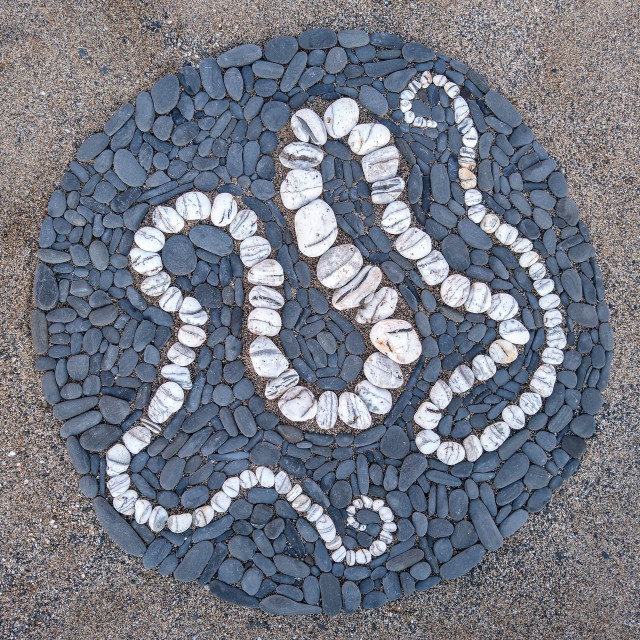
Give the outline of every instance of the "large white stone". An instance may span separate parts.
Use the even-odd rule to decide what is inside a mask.
[[[276,260],[270,259],[266,259],[252,266],[247,275],[247,279],[251,284],[269,286],[279,286],[283,284],[284,280],[284,273],[281,265]]]
[[[357,275],[361,268],[363,263],[363,258],[358,248],[351,244],[345,244],[332,247],[321,256],[317,264],[317,272],[318,278],[323,286],[331,289],[335,289],[345,285],[349,282]]]
[[[338,234],[338,228],[334,212],[328,204],[323,200],[317,199],[300,208],[295,215],[295,228],[298,250],[307,257],[320,257],[334,244]]]
[[[241,242],[239,251],[241,260],[244,265],[245,266],[250,268],[256,264],[268,258],[272,249],[268,240],[262,236],[253,236],[245,239]]]
[[[356,321],[361,324],[370,324],[378,322],[392,316],[396,308],[398,299],[398,294],[396,290],[389,287],[383,287],[378,290],[369,298],[365,299],[363,306],[358,311],[356,317]]]
[[[536,370],[533,375],[530,384],[530,389],[544,398],[548,397],[552,394],[556,379],[556,371],[555,367],[549,364],[542,364]]]
[[[519,321],[513,318],[500,322],[499,327],[498,327],[500,336],[504,339],[516,345],[525,345],[529,341],[530,335],[529,330]]]
[[[332,103],[325,112],[323,119],[328,135],[333,138],[341,138],[349,134],[358,122],[359,116],[359,107],[355,100],[348,98],[340,98]]]
[[[182,388],[174,382],[167,382],[159,386],[149,404],[147,412],[149,419],[158,424],[162,424],[180,409],[184,401],[184,392]]]
[[[151,252],[159,252],[164,247],[165,241],[164,233],[155,227],[150,227],[146,226],[137,230],[134,236],[134,240],[136,244],[140,249]]]
[[[484,430],[480,437],[480,441],[484,450],[487,451],[495,451],[508,437],[510,430],[508,425],[504,422],[500,421],[489,425]]]
[[[357,307],[370,295],[374,293],[381,281],[382,277],[382,272],[379,267],[371,265],[367,265],[348,283],[336,290],[332,298],[332,303],[335,308],[339,310],[343,310]]]
[[[338,409],[338,416],[343,423],[352,428],[358,430],[364,430],[369,428],[372,422],[371,415],[367,407],[361,398],[356,394],[349,392],[344,392],[339,396]]]
[[[485,354],[479,354],[472,359],[472,370],[476,378],[480,381],[484,381],[493,377],[497,370],[494,360],[489,356]]]
[[[179,310],[179,316],[182,321],[187,324],[199,326],[207,324],[209,320],[209,316],[195,297],[185,297]]]
[[[469,293],[465,304],[465,308],[468,312],[481,314],[487,312],[491,305],[491,290],[487,284],[479,282],[475,282],[471,284]]]
[[[163,264],[159,254],[152,252],[145,251],[134,246],[129,253],[129,257],[132,268],[138,273],[145,276],[152,276],[161,272],[163,268]]]
[[[484,450],[481,442],[477,435],[471,434],[463,440],[463,445],[465,450],[466,458],[471,462],[476,461],[484,452]]]
[[[397,319],[387,319],[379,322],[374,325],[370,332],[370,338],[374,347],[394,361],[400,364],[408,364],[414,362],[420,357],[422,349],[421,342],[416,332],[408,321]]]
[[[442,414],[436,405],[426,400],[425,402],[421,403],[413,417],[414,422],[424,429],[436,429],[442,417]]]
[[[431,252],[432,244],[430,236],[422,230],[415,227],[411,227],[396,238],[395,247],[399,254],[408,259],[417,261],[426,257]]]
[[[388,146],[371,152],[364,156],[361,162],[365,180],[371,183],[392,178],[397,174],[399,163],[399,154],[398,149],[394,146]]]
[[[229,227],[229,232],[233,239],[241,241],[254,235],[257,231],[257,215],[253,210],[247,209],[239,210],[231,221]]]
[[[282,353],[272,340],[264,336],[259,336],[250,344],[249,351],[250,360],[255,371],[258,376],[268,378],[275,378],[288,369],[289,365],[287,358]]]
[[[288,369],[275,378],[269,379],[265,387],[265,397],[270,400],[273,400],[278,398],[288,390],[298,385],[299,379],[299,374],[293,369]]]
[[[159,206],[154,209],[152,216],[153,225],[162,232],[167,233],[179,233],[184,227],[184,219],[176,210],[171,207],[165,206]]]
[[[310,142],[313,144],[323,146],[327,140],[327,132],[324,124],[320,116],[310,109],[306,108],[296,111],[291,118],[291,125],[294,135],[303,142]]]
[[[453,466],[465,459],[465,450],[462,444],[452,441],[448,441],[440,444],[437,450],[436,454],[439,460],[446,465]]]
[[[449,380],[449,385],[452,391],[456,394],[462,394],[471,389],[475,381],[475,377],[471,368],[463,364],[461,364],[455,368]]]
[[[169,287],[171,282],[171,278],[168,273],[162,271],[159,273],[145,278],[141,283],[140,288],[143,293],[151,297],[158,297],[163,295]]]
[[[406,203],[399,201],[394,201],[387,205],[382,215],[380,225],[387,234],[396,235],[403,233],[409,229],[411,222],[411,211]]]
[[[490,318],[499,322],[512,318],[518,313],[519,309],[518,304],[514,297],[507,293],[498,293],[492,295],[490,308],[487,313]]]
[[[363,369],[364,374],[368,381],[377,386],[386,389],[395,389],[401,387],[403,383],[403,378],[402,371],[399,365],[388,357],[381,353],[373,353],[366,359]]]
[[[183,325],[178,331],[178,339],[180,343],[188,347],[196,348],[202,345],[206,340],[207,336],[205,331],[201,327],[192,325]]]
[[[278,402],[278,406],[283,415],[288,419],[294,422],[304,422],[315,418],[317,411],[317,402],[312,392],[305,387],[299,386],[295,386],[283,393]]]
[[[192,388],[192,383],[189,370],[185,367],[174,364],[168,364],[162,367],[161,372],[162,377],[172,382],[174,382],[187,391]]]
[[[496,364],[502,365],[509,364],[515,360],[518,354],[517,349],[511,342],[503,339],[497,339],[489,347],[489,354]]]
[[[249,301],[251,305],[257,308],[278,309],[282,308],[284,304],[284,298],[280,292],[273,288],[262,285],[253,286],[249,293]]]
[[[276,311],[272,309],[262,308],[255,308],[249,314],[247,320],[247,327],[250,332],[256,335],[271,336],[278,335],[282,327],[281,315]]]
[[[444,304],[454,308],[460,307],[464,305],[469,295],[471,284],[468,278],[459,274],[453,274],[445,279],[441,286],[441,296]]]
[[[319,395],[316,419],[316,423],[319,428],[323,430],[328,430],[333,429],[337,421],[338,403],[338,398],[336,393],[332,391],[326,391]]]
[[[357,155],[364,155],[381,148],[388,144],[390,140],[391,134],[389,129],[383,125],[378,123],[357,124],[349,134],[348,144],[352,152]]]
[[[442,253],[436,250],[432,250],[429,254],[417,262],[418,269],[425,283],[432,286],[442,283],[448,277],[449,271],[449,266]]]
[[[211,203],[209,199],[203,192],[193,191],[180,195],[176,201],[176,211],[186,220],[204,220],[210,217],[211,211]]]
[[[283,204],[287,209],[296,210],[308,203],[320,197],[323,185],[322,176],[318,170],[298,170],[294,169],[287,174],[281,185],[280,189],[281,197]]]
[[[415,437],[416,445],[419,451],[425,455],[429,455],[436,452],[441,443],[441,438],[434,430],[422,430]]]
[[[398,199],[404,190],[405,182],[403,178],[397,176],[386,180],[374,182],[371,188],[371,201],[375,204],[388,204]]]
[[[231,193],[220,193],[214,199],[210,213],[211,221],[215,226],[222,227],[229,225],[237,214],[237,204]]]
[[[431,401],[438,409],[443,410],[447,407],[453,398],[453,394],[452,390],[444,380],[439,380],[430,388],[429,397]]]
[[[286,145],[279,155],[279,159],[282,165],[288,168],[293,169],[309,170],[319,165],[322,161],[324,154],[323,150],[315,145],[304,142],[295,142]]]
[[[381,415],[387,414],[391,410],[392,404],[392,397],[389,391],[376,386],[365,380],[363,380],[355,386],[355,392],[362,400],[371,413]]]
[[[183,301],[183,295],[179,288],[172,286],[167,289],[162,295],[158,303],[159,307],[163,310],[172,313],[178,311]]]
[[[518,430],[522,429],[526,423],[526,416],[523,410],[518,405],[509,405],[503,409],[501,416],[503,420],[511,429]]]
[[[185,367],[192,363],[196,359],[196,354],[194,350],[176,341],[169,349],[167,353],[167,358],[174,364]]]

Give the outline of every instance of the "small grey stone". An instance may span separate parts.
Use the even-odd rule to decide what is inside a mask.
[[[175,235],[168,238],[161,252],[162,260],[165,269],[171,273],[178,276],[186,275],[192,273],[196,266],[197,260],[194,247],[190,239],[183,235]],[[190,233],[190,238],[193,233],[193,231],[199,227],[194,227]],[[216,230],[212,227],[208,227],[212,231]]]
[[[261,120],[266,129],[276,132],[283,128],[288,122],[290,113],[290,109],[288,105],[284,103],[276,101],[266,102],[261,111]]]
[[[39,263],[36,268],[33,289],[33,301],[36,307],[42,310],[47,311],[52,309],[57,305],[59,298],[59,291],[56,279],[51,269],[44,264]]]
[[[522,120],[521,116],[517,109],[500,94],[492,90],[485,94],[484,98],[487,105],[496,116],[496,117],[514,128],[521,124]]]
[[[484,555],[485,551],[483,545],[477,544],[454,555],[452,559],[440,566],[440,575],[443,579],[448,580],[457,578],[467,573],[479,563]]]
[[[333,30],[324,28],[319,28],[302,32],[298,37],[298,42],[300,47],[307,50],[316,49],[328,49],[335,46],[337,43],[337,35]]]
[[[298,42],[293,36],[282,36],[271,40],[266,43],[264,49],[264,58],[269,61],[283,65],[289,63],[298,49]]]
[[[101,525],[111,539],[127,553],[136,557],[142,557],[146,550],[146,546],[142,540],[124,518],[122,518],[108,502],[103,497],[96,497],[93,503],[96,514]]]
[[[381,116],[386,115],[388,108],[387,100],[384,95],[374,88],[368,85],[363,85],[360,90],[359,99],[361,105],[373,113]]]
[[[146,171],[142,168],[137,160],[129,150],[125,149],[118,149],[115,154],[114,161],[114,170],[118,177],[127,185],[133,187],[139,187],[143,185],[148,177]]]
[[[262,57],[262,49],[258,46],[254,44],[243,44],[229,50],[220,55],[217,60],[219,66],[224,69],[230,67],[240,67],[251,64]]]
[[[178,78],[173,74],[169,74],[160,78],[151,88],[151,94],[153,101],[155,111],[159,114],[168,114],[177,104],[179,99],[180,89]]]

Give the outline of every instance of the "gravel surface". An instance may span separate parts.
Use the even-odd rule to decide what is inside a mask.
[[[428,13],[402,3],[305,3],[256,6],[246,2],[212,8],[201,2],[179,3],[61,3],[52,10],[39,2],[0,6],[0,76],[6,115],[0,124],[1,235],[0,304],[5,330],[0,338],[1,440],[0,513],[9,513],[11,535],[1,538],[0,559],[4,568],[0,585],[0,638],[207,638],[307,638],[416,636],[493,638],[538,635],[547,638],[638,637],[638,472],[633,457],[638,444],[637,339],[634,333],[639,224],[632,205],[638,190],[637,159],[638,101],[632,90],[640,77],[632,43],[640,36],[638,8],[630,2],[584,6],[569,3],[451,9],[445,2],[431,3]],[[390,604],[382,610],[329,620],[320,617],[289,619],[233,608],[212,598],[210,594],[147,570],[105,538],[88,500],[76,489],[74,472],[58,435],[58,423],[41,397],[28,328],[37,236],[48,198],[79,143],[96,130],[124,102],[191,57],[318,26],[394,31],[469,63],[516,105],[542,145],[566,168],[570,191],[589,227],[603,273],[616,334],[616,361],[606,399],[611,406],[598,416],[599,434],[589,448],[578,473],[557,492],[552,503],[466,577]]]

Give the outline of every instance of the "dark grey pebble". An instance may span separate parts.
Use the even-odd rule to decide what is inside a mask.
[[[173,576],[179,581],[184,582],[190,582],[197,579],[203,571],[213,552],[213,544],[208,541],[202,541],[192,546],[186,554],[174,572]]]
[[[142,557],[146,550],[146,546],[142,540],[124,518],[120,516],[110,504],[103,497],[96,497],[93,503],[96,514],[102,527],[113,541],[127,553],[136,557]]]
[[[240,67],[251,64],[262,57],[262,49],[258,46],[254,44],[244,44],[233,48],[221,54],[217,60],[218,64],[221,68],[236,67]]]
[[[33,300],[36,307],[45,311],[51,310],[57,305],[59,298],[59,291],[55,276],[49,267],[40,262],[36,267],[33,289]]]
[[[457,578],[467,573],[477,565],[481,560],[485,552],[484,546],[477,544],[454,555],[452,559],[440,566],[440,575],[442,579],[449,580]]]
[[[309,615],[321,613],[322,609],[318,606],[311,605],[296,601],[281,595],[276,594],[268,596],[260,601],[259,605],[262,610],[271,613],[279,615]]]
[[[159,114],[167,114],[177,105],[180,93],[180,87],[178,79],[174,74],[169,74],[160,78],[151,88],[151,94],[153,101],[155,111]]]

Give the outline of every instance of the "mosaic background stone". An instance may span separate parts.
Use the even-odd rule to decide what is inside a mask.
[[[509,103],[465,65],[389,34],[337,33],[321,28],[265,45],[241,45],[213,59],[162,78],[82,144],[59,189],[52,194],[41,235],[34,289],[33,333],[44,395],[53,405],[84,493],[93,499],[103,529],[128,552],[180,581],[197,581],[223,600],[276,613],[335,613],[373,608],[465,573],[550,501],[551,493],[578,469],[610,372],[613,336],[594,250],[560,171]],[[421,334],[422,355],[406,374],[387,415],[362,432],[320,432],[291,425],[264,398],[264,390],[252,374],[245,350],[248,282],[284,287],[280,344],[304,383],[340,392],[360,376],[367,353],[347,312],[336,312],[295,245],[293,220],[279,199],[281,178],[274,160],[293,138],[287,126],[292,113],[305,106],[320,113],[344,96],[359,101],[363,118],[387,127],[401,156],[400,181],[370,186],[346,144],[329,139],[320,165],[324,200],[332,207],[343,241],[354,243],[369,265],[377,265]],[[514,296],[527,342],[491,379],[444,403],[434,434],[454,444],[488,429],[527,386],[544,355],[544,313],[555,301],[538,301],[524,254],[533,248],[553,282],[562,312],[547,346],[565,351],[548,395],[526,398],[527,426],[511,433],[497,428],[485,437],[496,444],[475,459],[450,464],[418,452],[412,418],[441,376],[481,353],[501,332],[496,320],[443,305],[436,286],[425,285],[413,263],[398,253],[378,226],[384,202],[406,186],[413,219],[425,229],[451,269]],[[152,276],[165,266],[184,295],[193,295],[207,311],[207,337],[191,370],[184,406],[130,463],[131,475],[107,475],[106,451],[144,416],[176,327],[174,317],[140,292],[140,277],[128,267],[135,231],[149,223],[155,206],[177,207],[176,198],[193,191],[231,195],[256,214],[284,280],[258,263],[246,282],[239,243],[210,226],[171,236],[162,247],[162,260],[140,254],[142,274]],[[168,515],[168,528],[158,534],[133,518],[125,496],[141,496]],[[518,234],[524,251],[512,252],[491,239],[492,221],[473,220],[481,203]],[[461,188],[460,148],[477,144],[476,160],[478,202]],[[347,555],[369,545],[392,519],[394,540],[374,558],[350,567]],[[304,494],[282,500],[269,467],[285,472]],[[406,83],[426,72],[435,78],[425,90],[417,86],[410,110],[403,110]],[[325,544],[332,529],[342,537],[348,562],[333,560]],[[343,118],[353,126],[351,111],[334,109],[329,134],[342,137]],[[298,514],[308,510],[303,495],[325,510],[314,528]],[[205,526],[195,527],[182,509],[201,509],[209,499],[217,517],[202,510]],[[459,132],[457,113],[467,107],[470,128]],[[227,484],[237,477],[243,493]],[[548,384],[535,375],[538,390]]]

